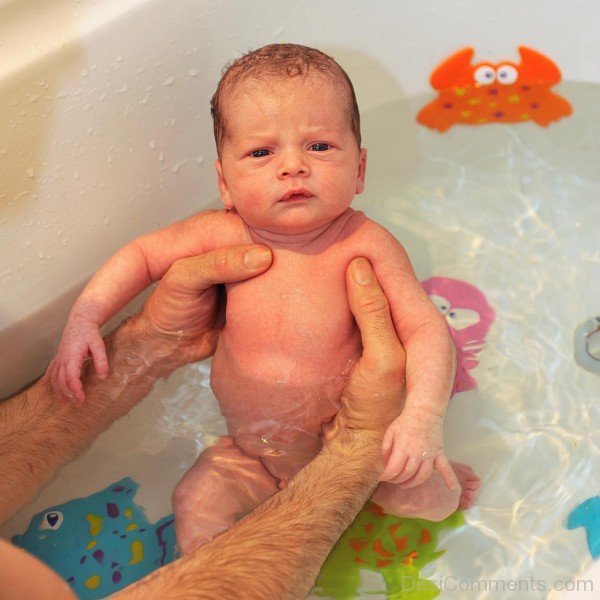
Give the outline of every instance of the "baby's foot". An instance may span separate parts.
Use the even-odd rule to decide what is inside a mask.
[[[451,462],[452,467],[458,480],[461,490],[458,507],[461,511],[469,508],[473,505],[477,489],[480,487],[481,481],[479,477],[475,473],[470,466],[462,463]]]
[[[480,484],[480,480],[469,466],[461,463],[451,462],[458,484],[454,489],[449,489],[438,472],[434,472],[430,478],[424,483],[412,488],[403,488],[398,484],[382,482],[371,499],[383,508],[386,513],[404,517],[425,519],[435,521],[440,521],[446,518],[456,510],[469,508],[473,504],[476,491]]]

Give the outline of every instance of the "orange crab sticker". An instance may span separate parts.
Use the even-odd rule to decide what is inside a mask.
[[[520,46],[521,64],[506,61],[496,64],[485,62],[470,64],[474,53],[473,47],[462,49],[440,64],[429,77],[433,88],[439,91],[438,97],[424,107],[417,116],[417,122],[443,132],[455,124],[477,125],[491,123],[512,123],[532,120],[543,127],[573,112],[569,101],[552,92],[550,88],[560,82],[561,76],[559,68],[550,58],[528,47]]]

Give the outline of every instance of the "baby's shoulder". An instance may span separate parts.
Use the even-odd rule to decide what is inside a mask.
[[[384,227],[380,224],[366,216],[363,212],[352,210],[348,217],[343,229],[343,237],[351,244],[357,244],[390,243],[394,242],[399,244],[396,238]]]
[[[188,218],[184,222],[193,235],[199,235],[209,233],[216,243],[222,245],[227,245],[253,243],[247,226],[237,213],[224,209],[212,209],[196,213]]]

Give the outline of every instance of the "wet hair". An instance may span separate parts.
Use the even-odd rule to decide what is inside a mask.
[[[334,59],[320,51],[309,47],[293,44],[271,44],[250,52],[235,60],[224,67],[221,78],[210,104],[217,152],[220,156],[223,143],[227,135],[227,122],[224,112],[224,100],[239,83],[252,79],[258,79],[263,76],[284,78],[289,77],[308,76],[311,70],[321,73],[343,88],[346,98],[346,109],[350,126],[359,148],[361,144],[360,117],[358,106],[352,82],[346,73]]]

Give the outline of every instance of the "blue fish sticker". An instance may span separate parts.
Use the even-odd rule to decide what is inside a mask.
[[[574,529],[580,527],[585,527],[586,531],[587,541],[590,553],[593,559],[600,557],[600,496],[596,496],[588,499],[577,506],[569,515],[567,523],[567,529]]]
[[[50,566],[69,583],[78,597],[84,600],[105,597],[140,579],[160,567],[171,562],[177,557],[172,514],[153,524],[149,523],[143,509],[133,502],[139,486],[135,481],[127,477],[90,496],[69,501],[63,504],[51,507],[33,517],[26,532],[11,539],[14,544],[23,548]]]

